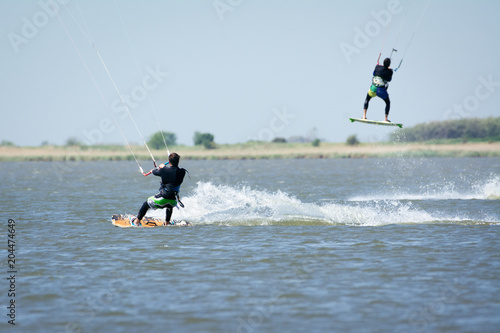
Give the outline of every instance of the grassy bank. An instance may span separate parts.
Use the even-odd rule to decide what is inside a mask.
[[[452,144],[418,143],[404,144],[384,143],[362,144],[351,146],[341,143],[321,143],[319,147],[314,147],[310,144],[288,143],[258,143],[218,145],[216,149],[206,149],[200,146],[182,146],[170,147],[171,152],[176,151],[185,159],[272,159],[295,158],[358,158],[381,157],[485,157],[500,156],[500,142],[486,143],[460,143]],[[107,145],[105,146],[71,146],[13,147],[0,147],[0,161],[81,161],[104,160],[133,160],[133,156],[128,147],[117,145]],[[142,146],[133,146],[132,150],[139,160],[144,160],[150,159],[148,151]],[[164,160],[166,156],[166,150],[152,150],[153,155],[159,160]]]

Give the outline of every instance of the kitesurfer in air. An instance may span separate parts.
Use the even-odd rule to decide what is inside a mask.
[[[372,83],[366,97],[364,104],[364,108],[363,119],[367,119],[366,115],[369,104],[370,98],[377,96],[384,100],[386,105],[385,110],[385,121],[389,123],[388,116],[390,109],[390,101],[389,96],[387,92],[388,87],[388,83],[392,80],[393,71],[390,67],[391,62],[390,58],[386,58],[383,63],[383,66],[378,64],[376,66],[373,73]]]
[[[171,153],[169,156],[169,161],[167,165],[162,164],[157,168],[150,171],[155,175],[161,177],[161,181],[160,192],[154,196],[149,197],[143,204],[139,211],[138,216],[131,221],[137,226],[140,226],[142,218],[144,217],[149,208],[156,209],[161,209],[166,208],[166,219],[164,225],[174,224],[170,222],[173,209],[177,204],[179,199],[178,194],[186,172],[186,169],[178,167],[180,156],[176,153]]]

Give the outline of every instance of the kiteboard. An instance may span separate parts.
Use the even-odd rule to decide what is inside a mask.
[[[403,124],[399,123],[388,122],[384,121],[378,121],[365,119],[355,118],[350,118],[348,119],[352,122],[360,122],[370,124],[386,126],[397,126],[400,128],[404,127],[403,126]]]
[[[141,226],[137,226],[132,223],[133,218],[135,218],[135,215],[128,215],[116,214],[112,216],[111,221],[113,225],[124,228],[131,227],[159,227],[164,226],[165,219],[150,217],[144,217],[141,222]],[[165,225],[168,227],[180,227],[191,226],[190,222],[184,221],[171,220],[174,224]]]

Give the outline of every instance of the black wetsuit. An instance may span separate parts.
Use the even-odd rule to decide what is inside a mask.
[[[373,76],[377,76],[381,77],[384,81],[389,82],[392,80],[393,70],[389,68],[387,68],[381,65],[376,65],[375,70],[374,68]]]
[[[153,170],[153,174],[162,178],[161,182],[160,193],[163,198],[168,199],[176,199],[176,194],[179,190],[185,176],[186,170],[182,168],[178,168],[177,166],[172,166],[170,167],[165,167]]]
[[[385,82],[389,82],[392,80],[393,70],[389,68],[387,68],[381,65],[376,65],[373,74],[374,77],[377,76],[382,78]],[[381,92],[385,93],[384,94],[380,96],[384,101],[386,105],[385,109],[385,113],[386,117],[389,113],[390,109],[390,101],[389,96],[386,91],[387,88],[385,87],[380,87],[378,88],[377,89],[377,94],[379,94],[379,89],[381,89],[386,90]],[[368,94],[367,95],[364,104],[364,109],[368,109],[369,102],[372,97]]]
[[[174,166],[169,167],[165,166],[165,167],[153,170],[153,174],[157,176],[161,177],[161,181],[160,192],[154,196],[157,198],[163,197],[164,199],[177,200],[177,194],[183,181],[186,171],[185,169]],[[137,218],[141,221],[147,211],[150,207],[147,200],[145,201],[139,211]],[[166,223],[170,222],[171,217],[173,208],[169,203],[166,207]]]

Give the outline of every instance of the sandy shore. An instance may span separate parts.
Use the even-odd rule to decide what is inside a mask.
[[[206,149],[202,147],[184,146],[171,147],[170,150],[178,152],[184,159],[261,159],[284,158],[351,158],[384,157],[464,157],[468,156],[483,157],[500,156],[500,142],[487,143],[439,144],[393,144],[385,143],[363,144],[352,146],[341,143],[321,143],[319,147],[314,147],[310,144],[251,143],[228,145],[220,145],[215,149]],[[133,156],[129,149],[123,146],[103,147],[96,146],[80,147],[46,146],[42,147],[0,147],[0,161],[75,161],[98,160],[133,160]],[[132,150],[138,159],[150,159],[149,154],[143,146],[133,146]],[[160,159],[167,153],[163,151],[153,151],[153,155]]]

